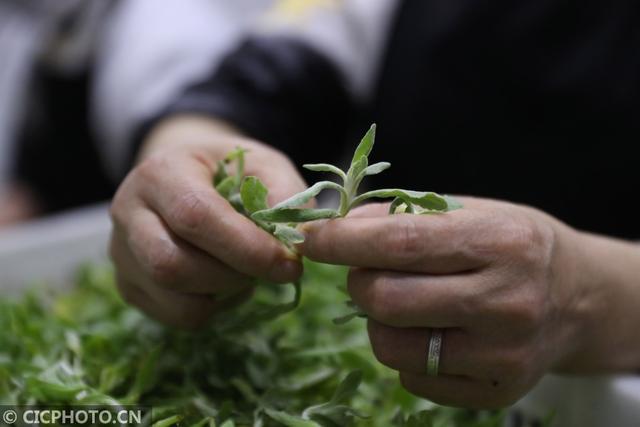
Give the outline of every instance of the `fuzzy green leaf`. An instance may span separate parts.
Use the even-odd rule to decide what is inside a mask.
[[[310,420],[306,420],[296,416],[291,415],[285,412],[273,410],[274,409],[265,409],[266,414],[271,418],[276,421],[287,427],[322,427],[315,422]]]
[[[291,245],[299,244],[304,242],[304,235],[300,232],[294,228],[283,224],[277,224],[273,233],[274,236],[286,244]]]
[[[351,163],[352,167],[357,162],[364,157],[368,157],[373,147],[375,140],[376,130],[376,126],[377,125],[373,124],[362,139],[360,143],[356,149]]]
[[[404,422],[403,427],[433,427],[433,413],[429,410],[424,410],[414,414],[410,415],[406,421]]]
[[[237,148],[227,154],[224,160],[227,163],[237,160],[243,157],[248,151],[249,150],[243,148],[237,147]]]
[[[278,223],[298,223],[312,221],[322,219],[328,219],[335,218],[339,215],[335,210],[329,209],[305,209],[283,208],[273,208],[266,210],[258,211],[251,216],[252,219],[256,221],[262,221]]]
[[[243,179],[240,191],[241,199],[244,207],[249,214],[262,210],[268,209],[267,199],[268,191],[260,179],[254,176],[248,176]]]
[[[235,179],[231,176],[227,176],[215,187],[219,194],[226,199],[229,199],[235,187],[236,183]]]
[[[350,407],[343,404],[354,397],[362,380],[362,371],[356,370],[349,373],[341,382],[336,389],[330,401],[323,404],[312,406],[304,410],[302,417],[305,419],[313,419],[324,425],[335,425],[340,426],[348,424],[349,419],[355,416],[357,417],[366,418],[365,416],[360,414]]]
[[[451,196],[446,195],[442,197],[444,197],[446,201],[448,206],[447,210],[450,211],[454,210],[461,209],[464,207],[462,203],[453,197]]]
[[[347,375],[338,386],[331,399],[331,402],[334,403],[344,402],[354,396],[359,386],[362,381],[362,371],[358,370],[354,370]]]
[[[354,193],[357,189],[358,185],[364,176],[364,172],[368,166],[368,159],[365,155],[357,161],[353,163],[349,170],[347,174],[347,182],[344,184],[354,190]]]
[[[318,172],[326,172],[333,173],[339,176],[344,180],[346,180],[346,175],[344,171],[333,165],[322,163],[318,164],[308,164],[302,165],[305,169]]]
[[[226,171],[226,166],[224,161],[218,161],[217,164],[217,169],[213,179],[214,187],[217,187],[223,180],[229,176],[227,170]]]
[[[179,415],[174,415],[166,418],[153,423],[151,427],[170,427],[178,424],[183,418],[183,416]]]
[[[365,170],[361,172],[362,177],[367,176],[376,175],[386,170],[391,167],[391,164],[387,162],[380,162],[371,165],[367,167],[366,168]]]
[[[398,213],[402,213],[403,209],[403,205],[406,206],[403,199],[398,197],[396,197],[392,202],[389,207],[389,212],[387,212],[391,215]]]
[[[399,198],[408,203],[416,205],[429,210],[441,212],[446,212],[449,206],[447,201],[443,196],[430,192],[421,192],[397,189],[383,189],[381,190],[376,190],[365,193],[359,196],[353,200],[351,207],[353,207],[366,200],[372,198]]]
[[[299,207],[307,203],[325,189],[333,189],[340,192],[344,191],[341,185],[329,181],[321,181],[301,192],[275,205],[272,209],[291,208]]]
[[[409,202],[397,197],[391,204],[389,210],[389,214],[393,215],[394,214],[398,214],[405,213],[410,214],[419,213],[423,212],[415,212],[414,206]],[[434,211],[424,210],[426,212],[432,212]],[[421,210],[423,208],[418,208]]]
[[[139,367],[136,371],[135,379],[132,387],[124,400],[127,402],[136,402],[142,394],[153,386],[156,380],[155,374],[160,353],[160,347],[155,348],[150,350],[139,363]]]
[[[354,319],[362,316],[361,312],[356,311],[336,318],[332,319],[332,323],[336,325],[342,325],[347,323]]]

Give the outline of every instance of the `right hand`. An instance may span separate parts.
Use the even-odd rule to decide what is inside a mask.
[[[296,280],[302,273],[301,261],[274,238],[237,212],[214,188],[212,182],[218,160],[237,147],[247,148],[245,174],[258,176],[270,190],[269,199],[270,205],[307,188],[305,183],[287,157],[270,147],[248,139],[220,122],[200,117],[180,116],[166,120],[152,131],[142,147],[139,162],[120,186],[113,200],[111,211],[113,225],[110,253],[116,268],[117,285],[123,298],[157,320],[170,325],[185,328],[199,327],[215,313],[239,303],[252,294],[254,276],[276,283],[286,283]]]

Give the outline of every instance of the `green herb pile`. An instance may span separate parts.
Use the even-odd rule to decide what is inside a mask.
[[[0,299],[0,404],[77,404],[110,405],[140,404],[154,408],[149,422],[159,427],[174,425],[188,426],[389,427],[501,427],[503,413],[470,411],[439,407],[409,394],[401,388],[396,373],[376,362],[370,349],[364,322],[352,322],[337,328],[331,320],[342,314],[346,268],[305,262],[303,295],[299,283],[293,288],[260,283],[252,301],[228,313],[221,313],[209,326],[198,332],[183,332],[163,326],[123,303],[115,290],[113,273],[109,267],[84,267],[72,290],[58,295],[43,288],[29,292],[17,300]],[[294,225],[309,219],[342,216],[361,201],[371,197],[394,197],[392,212],[441,213],[457,206],[452,199],[434,194],[389,189],[357,195],[357,188],[363,177],[387,169],[388,164],[367,165],[367,157],[373,144],[374,127],[362,141],[347,174],[330,165],[308,165],[312,170],[329,170],[341,176],[344,186],[324,181],[272,208],[266,207],[266,188],[255,178],[243,176],[244,151],[235,151],[221,164],[215,178],[216,188],[237,208],[292,248],[302,237]],[[342,201],[338,210],[300,208],[325,187],[340,191]],[[227,165],[234,161],[238,164],[234,177],[227,173]]]
[[[147,318],[121,301],[115,290],[111,269],[101,267],[83,268],[72,291],[56,295],[44,289],[28,293],[18,301],[0,300],[0,404],[58,403],[63,404],[143,404],[153,406],[154,423],[218,426],[283,426],[308,427],[329,426],[496,427],[501,425],[499,414],[457,410],[435,406],[402,390],[395,373],[379,364],[371,354],[364,322],[354,322],[337,328],[330,320],[340,314],[341,308],[336,302],[345,296],[338,286],[344,284],[346,272],[343,268],[307,263],[304,276],[305,290],[298,310],[268,322],[253,323],[245,321],[258,309],[266,309],[291,298],[291,289],[279,286],[259,286],[254,300],[233,313],[223,314],[205,330],[191,333],[169,329]]]

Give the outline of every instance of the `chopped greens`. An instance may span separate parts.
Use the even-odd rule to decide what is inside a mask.
[[[41,288],[27,293],[17,301],[0,298],[0,404],[139,404],[153,406],[153,422],[162,425],[192,426],[197,425],[344,427],[355,426],[388,427],[430,426],[449,427],[499,427],[503,418],[501,413],[458,410],[437,406],[409,394],[402,389],[395,373],[377,362],[370,351],[365,325],[355,322],[339,328],[331,326],[331,319],[340,313],[339,301],[346,278],[346,268],[306,262],[304,280],[307,286],[298,311],[266,322],[260,320],[246,321],[256,312],[265,312],[292,299],[287,287],[259,286],[252,302],[240,307],[233,315],[223,314],[202,331],[187,332],[171,329],[143,316],[140,312],[122,302],[115,289],[111,268],[87,266],[81,270],[75,287],[65,293],[56,294]]]

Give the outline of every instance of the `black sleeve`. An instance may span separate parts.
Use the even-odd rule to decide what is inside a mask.
[[[222,119],[231,123],[250,136],[279,148],[299,162],[310,161],[329,161],[334,157],[343,141],[353,108],[348,92],[336,67],[326,58],[308,46],[296,40],[279,38],[249,38],[229,55],[209,78],[187,88],[163,113],[146,124],[145,129],[149,129],[154,123],[169,115],[184,113],[199,113]],[[144,135],[144,129],[138,135]]]

